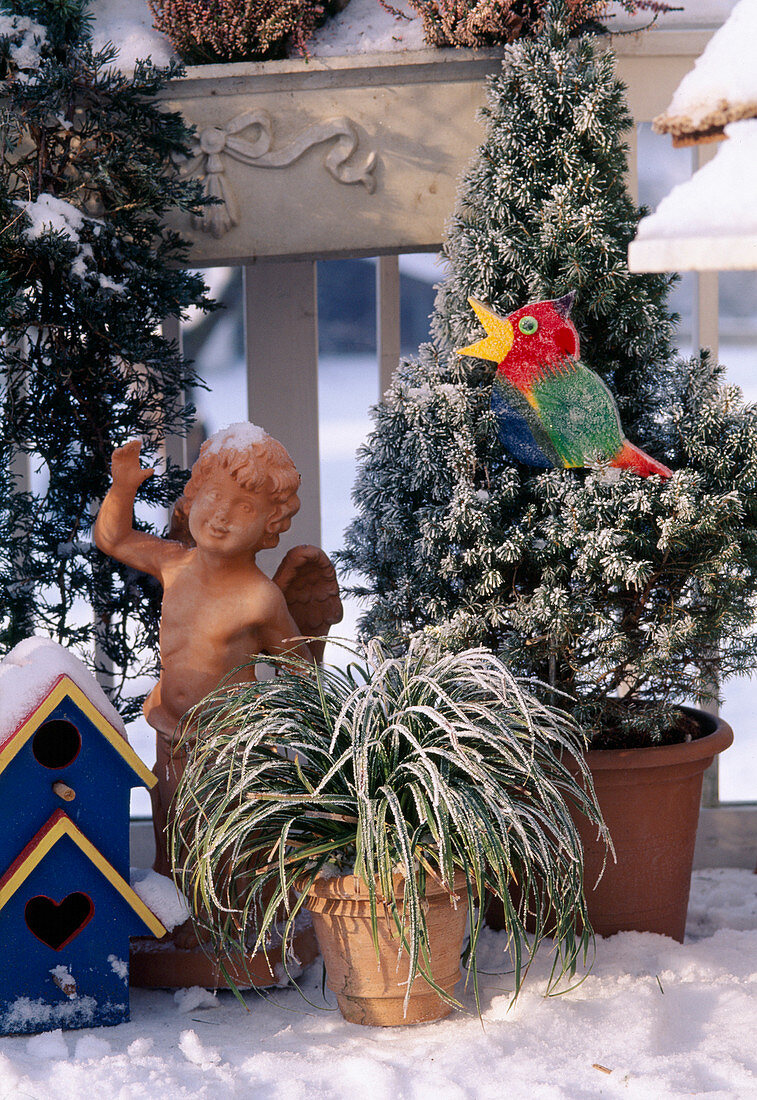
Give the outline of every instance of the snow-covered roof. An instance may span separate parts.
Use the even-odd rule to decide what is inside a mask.
[[[655,212],[640,222],[636,238],[629,247],[629,267],[637,271],[757,269],[757,118],[733,123],[726,127],[727,140],[719,147],[716,156],[685,182],[675,187],[661,202]],[[757,11],[757,0],[751,1]]]
[[[92,704],[119,734],[128,741],[123,721],[88,668],[75,656],[59,644],[46,637],[31,637],[17,644],[0,663],[0,748],[4,745],[42,702],[62,675],[67,676],[87,697]]]
[[[654,130],[672,133],[675,139],[685,142],[688,135],[720,133],[725,123],[757,116],[757,0],[740,0],[727,20],[713,36],[695,66],[680,83],[666,112],[655,119]]]

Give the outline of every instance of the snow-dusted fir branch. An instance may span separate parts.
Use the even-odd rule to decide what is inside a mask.
[[[676,703],[712,692],[714,666],[723,678],[757,665],[757,638],[751,630],[757,586],[757,416],[735,387],[722,387],[722,371],[707,353],[686,362],[672,355],[666,276],[629,274],[625,255],[640,215],[627,193],[625,132],[631,123],[612,55],[585,36],[571,44],[567,25],[557,19],[538,38],[506,46],[502,71],[490,83],[484,144],[462,182],[445,249],[448,265],[432,320],[434,342],[400,365],[360,457],[354,495],[358,516],[347,532],[342,563],[352,571],[354,590],[367,599],[362,631],[406,640],[422,630],[454,649],[481,644],[503,653],[519,672],[546,681],[575,699],[571,709],[599,745],[628,744],[644,726],[659,740],[676,720]],[[453,355],[479,332],[467,297],[487,302],[503,316],[528,302],[555,297],[576,290],[572,314],[581,336],[582,358],[613,390],[628,437],[677,472],[668,482],[610,470],[536,470],[513,463],[500,445],[489,406],[494,365]]]

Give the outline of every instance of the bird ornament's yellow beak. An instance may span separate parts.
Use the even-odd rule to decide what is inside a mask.
[[[479,342],[460,349],[456,349],[456,354],[480,358],[499,364],[506,358],[514,342],[514,330],[510,321],[497,315],[487,306],[470,297],[469,302],[487,333],[487,337]]]

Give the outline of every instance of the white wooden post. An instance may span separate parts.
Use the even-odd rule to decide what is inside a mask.
[[[378,257],[376,273],[376,308],[377,350],[379,369],[379,396],[383,397],[389,387],[400,358],[400,283],[399,260],[397,255]]]
[[[285,446],[303,478],[300,494],[301,506],[289,531],[283,534],[277,550],[260,554],[257,559],[266,573],[288,548],[303,543],[320,545],[321,533],[319,457],[317,294],[316,264],[310,261],[263,261],[244,267],[245,338],[247,369],[247,414],[250,421],[258,424]]]
[[[638,159],[638,128],[639,124],[635,120],[627,134],[628,156],[627,187],[633,202],[638,206],[639,198]]]
[[[187,441],[185,436],[173,435],[166,435],[163,446],[163,452],[166,462],[170,461],[181,468],[187,468]],[[179,318],[173,316],[165,319],[162,325],[162,334],[164,339],[176,343],[181,354],[182,351],[182,332]],[[183,402],[186,399],[184,394]]]
[[[719,345],[719,287],[718,272],[698,272],[695,277],[695,294],[693,328],[694,355],[698,353],[700,347],[709,348],[717,358]],[[704,774],[703,783],[702,806],[717,806],[719,802],[719,761],[716,755],[713,762]],[[719,147],[717,143],[694,146],[692,153],[692,170],[696,171],[712,159]],[[717,703],[713,702],[705,707],[710,713],[717,714],[719,709]]]

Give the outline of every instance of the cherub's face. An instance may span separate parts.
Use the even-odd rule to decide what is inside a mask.
[[[201,549],[229,556],[247,552],[255,553],[265,545],[267,537],[267,526],[275,509],[266,490],[250,491],[240,486],[224,468],[217,468],[202,484],[192,502],[189,513],[189,530],[197,546]]]

